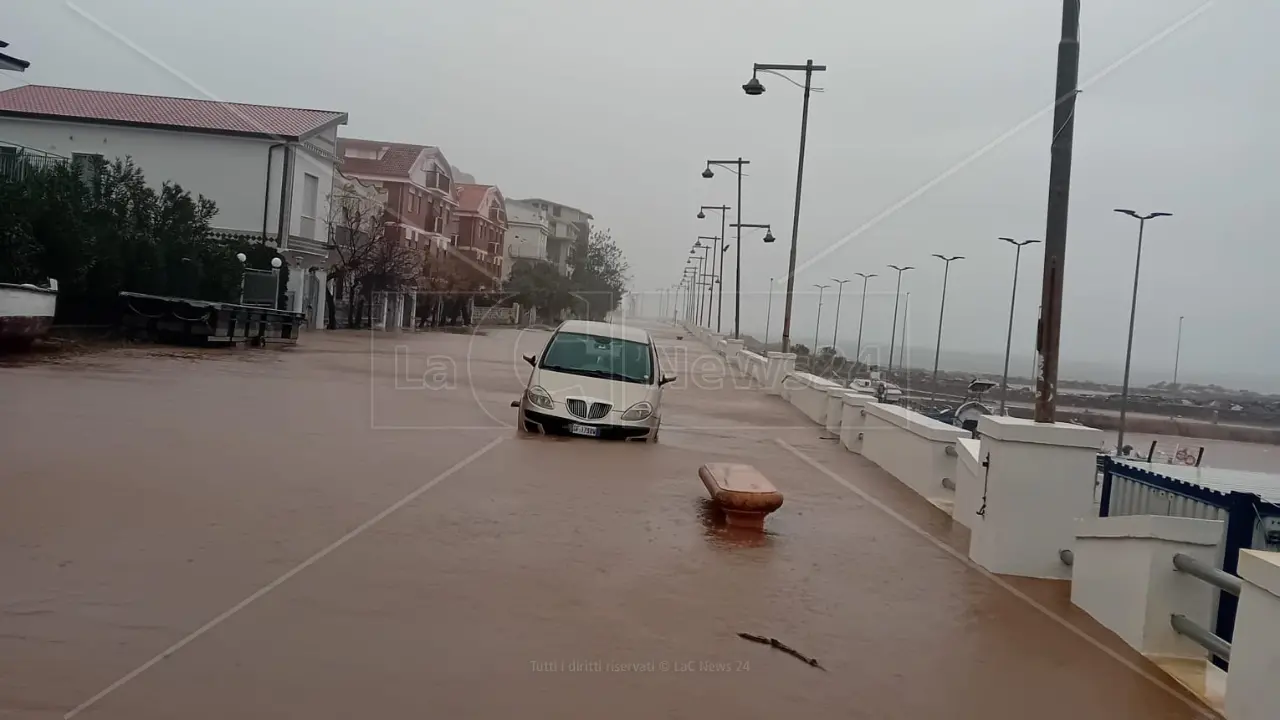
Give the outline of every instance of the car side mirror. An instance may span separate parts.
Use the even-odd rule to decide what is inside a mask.
[[[674,375],[669,376],[662,376],[659,382],[659,386],[663,386],[670,383],[675,381],[678,377]]]
[[[536,367],[536,356],[532,355],[524,355],[523,359],[529,364]]]

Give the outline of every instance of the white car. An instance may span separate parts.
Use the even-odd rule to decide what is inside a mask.
[[[518,428],[527,432],[656,441],[661,423],[662,387],[677,378],[662,375],[657,349],[650,335],[643,329],[617,324],[581,321],[567,321],[558,327],[539,356],[527,355],[523,358],[534,368],[519,404]]]

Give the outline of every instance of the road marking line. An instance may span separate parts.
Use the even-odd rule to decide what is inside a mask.
[[[64,720],[74,717],[146,671],[159,662],[166,659],[184,647],[290,579],[344,545],[441,482],[464,468],[504,441],[505,437],[499,437],[452,466],[321,550],[206,623],[202,626],[65,714]]]
[[[1182,701],[1205,718],[1215,719],[1221,716],[1192,699],[1099,641],[997,575],[985,569],[957,550],[934,536],[912,521],[868,493],[806,455],[782,439],[775,439],[776,443],[810,466],[851,491],[865,501],[962,563],[984,576],[992,582],[1140,676],[1148,680],[1172,696]]]

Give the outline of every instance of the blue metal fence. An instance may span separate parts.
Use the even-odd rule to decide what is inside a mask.
[[[1241,549],[1280,550],[1280,478],[1259,473],[1248,473],[1201,467],[1171,466],[1123,460],[1099,455],[1099,467],[1102,477],[1099,514],[1104,517],[1111,516],[1147,514],[1222,520],[1225,526],[1222,548],[1221,569],[1235,575]],[[1214,633],[1226,640],[1231,641],[1238,602],[1237,596],[1224,592],[1219,597]]]

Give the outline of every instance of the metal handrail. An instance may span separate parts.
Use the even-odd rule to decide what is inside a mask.
[[[1215,567],[1208,565],[1193,557],[1182,553],[1178,553],[1173,556],[1173,564],[1176,569],[1206,582],[1223,591],[1239,597],[1243,583],[1240,578]]]
[[[1172,614],[1170,620],[1170,624],[1175,631],[1193,640],[1210,652],[1226,661],[1230,662],[1231,650],[1231,643],[1225,640],[1180,614]]]
[[[1175,569],[1197,578],[1224,592],[1239,597],[1243,581],[1238,577],[1183,553],[1177,553],[1172,557]],[[1203,627],[1181,614],[1172,614],[1169,622],[1175,631],[1191,639],[1210,652],[1225,661],[1230,662],[1231,643],[1208,629]]]

